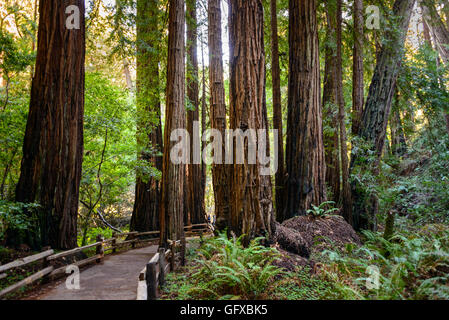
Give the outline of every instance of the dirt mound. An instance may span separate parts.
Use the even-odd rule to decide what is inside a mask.
[[[318,252],[326,248],[330,248],[335,247],[340,248],[349,243],[361,244],[359,237],[350,225],[340,216],[330,216],[322,218],[315,218],[311,216],[300,216],[289,219],[277,226],[275,238],[280,247],[290,252],[295,253],[307,258],[314,252]]]

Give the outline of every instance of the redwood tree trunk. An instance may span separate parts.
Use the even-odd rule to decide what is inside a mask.
[[[336,29],[337,51],[336,74],[337,82],[336,86],[337,92],[338,110],[338,114],[340,133],[340,148],[341,164],[342,186],[342,215],[349,224],[353,225],[352,214],[352,199],[349,181],[349,165],[347,145],[347,140],[345,122],[345,105],[343,89],[342,53],[342,0],[337,0],[337,25]]]
[[[283,214],[284,213],[285,195],[284,182],[285,178],[284,165],[284,155],[283,136],[282,115],[281,92],[280,77],[279,54],[278,36],[276,0],[271,0],[271,33],[272,45],[271,49],[272,55],[272,80],[273,102],[273,129],[278,130],[278,151],[277,153],[278,169],[275,175],[275,182],[276,216],[277,220],[281,223],[284,219]]]
[[[416,0],[396,0],[393,7],[396,25],[394,31],[385,31],[386,44],[381,49],[370,87],[362,119],[362,125],[359,135],[365,145],[359,148],[353,149],[351,163],[352,173],[357,175],[367,171],[375,178],[379,173],[379,163],[385,141],[386,131],[395,85],[404,53],[404,44],[413,7]],[[376,194],[365,186],[359,185],[355,179],[351,186],[354,199],[353,211],[354,225],[355,230],[377,228],[376,217],[378,206],[378,202]],[[374,157],[369,155],[374,152]]]
[[[240,129],[246,134],[250,130],[267,129],[264,107],[265,73],[265,62],[263,32],[263,6],[261,0],[231,0],[230,13],[230,78],[230,125],[232,129]],[[271,218],[273,214],[272,208],[271,189],[267,189],[266,178],[260,176],[260,167],[257,155],[256,164],[249,164],[248,151],[248,142],[245,138],[244,164],[237,164],[236,144],[234,144],[234,161],[232,167],[230,205],[231,203],[230,228],[236,235],[246,234],[246,242],[255,236],[271,237]]]
[[[353,135],[357,135],[359,133],[363,111],[364,97],[364,82],[363,49],[364,36],[363,27],[364,23],[363,14],[363,0],[354,0],[353,13],[353,20],[354,24],[353,35],[354,40],[353,55],[353,91],[352,95],[353,99],[352,130]]]
[[[185,163],[176,164],[171,161],[171,150],[177,144],[176,141],[170,141],[170,137],[173,130],[185,128],[185,62],[184,64],[185,52],[184,38],[185,30],[185,16],[184,1],[178,0],[169,0],[169,23],[168,28],[169,32],[168,43],[167,76],[165,121],[164,136],[161,207],[160,216],[160,227],[161,231],[160,244],[166,247],[168,239],[175,240],[184,239],[184,223],[183,219],[184,207],[184,191]]]
[[[137,92],[138,128],[137,141],[139,149],[144,149],[139,152],[139,158],[162,172],[162,157],[155,155],[162,151],[162,137],[159,88],[159,53],[158,42],[160,38],[158,27],[158,0],[138,0],[137,5]],[[130,226],[130,231],[142,231],[159,230],[160,185],[160,181],[152,177],[145,176],[143,172],[137,172],[135,199]]]
[[[194,224],[204,223],[205,219],[205,214],[203,205],[201,187],[202,189],[201,176],[201,164],[194,161],[194,152],[200,153],[200,150],[194,151],[194,139],[197,141],[196,145],[200,146],[199,126],[197,127],[193,125],[194,121],[199,122],[199,94],[198,71],[197,44],[197,24],[196,1],[190,0],[187,3],[188,16],[187,27],[187,45],[188,49],[187,78],[187,96],[190,102],[190,108],[187,112],[187,128],[190,135],[190,163],[188,166],[188,185],[186,189],[188,190],[188,197],[187,199],[190,222]]]
[[[48,245],[57,249],[69,249],[77,246],[77,216],[83,149],[84,74],[85,40],[84,1],[76,0],[40,1],[38,41],[35,75],[32,82],[30,105],[23,147],[23,155],[20,178],[16,190],[16,200],[24,203],[37,202],[41,205],[39,220],[40,236],[29,234],[27,241],[34,248]],[[67,29],[65,9],[70,5],[76,5],[80,10],[80,29]]]
[[[332,200],[338,204],[340,201],[340,166],[338,128],[338,121],[336,77],[336,49],[335,45],[336,41],[336,8],[333,1],[328,1],[326,6],[327,28],[325,51],[325,67],[323,89],[323,99],[322,103],[324,116],[323,121],[325,127],[323,137],[325,151],[326,169],[326,182],[332,193]]]
[[[319,205],[326,200],[326,191],[325,176],[326,166],[325,161],[322,128],[322,113],[320,103],[320,72],[317,22],[316,18],[317,0],[289,0],[289,42],[290,46],[288,116],[287,131],[286,164],[288,177],[287,184],[287,201],[285,218],[306,214],[311,204]]]
[[[219,130],[224,141],[226,127],[226,110],[222,55],[222,46],[221,15],[220,0],[208,0],[208,10],[209,32],[208,38],[209,48],[209,70],[210,92],[210,116],[211,128]],[[230,210],[229,204],[230,198],[230,177],[228,171],[228,166],[224,164],[214,163],[212,167],[212,173],[215,203],[216,227],[219,231],[228,226]],[[222,155],[224,160],[225,150],[225,145],[223,142],[222,147]]]

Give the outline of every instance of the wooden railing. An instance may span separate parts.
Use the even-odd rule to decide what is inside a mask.
[[[140,273],[139,277],[137,293],[137,300],[156,300],[159,296],[159,288],[164,285],[166,275],[171,271],[175,271],[181,258],[179,250],[181,244],[179,240],[175,241],[168,240],[170,247],[169,249],[159,248],[158,252],[151,259]]]
[[[148,232],[113,233],[113,237],[105,240],[101,235],[97,235],[96,242],[88,245],[57,253],[52,249],[47,250],[0,266],[0,280],[8,277],[7,272],[14,270],[16,268],[42,261],[42,269],[30,276],[0,291],[0,299],[5,296],[19,289],[45,277],[52,280],[62,275],[66,274],[67,266],[70,265],[81,267],[95,262],[99,264],[107,253],[116,253],[118,249],[126,248],[128,245],[132,250],[138,244],[157,241],[159,236],[159,231],[152,231]],[[176,267],[174,262],[179,254],[172,255],[176,248],[176,243],[174,243],[174,247],[164,252],[159,251],[147,265],[151,264],[149,270],[153,270],[153,266],[160,266],[165,260],[170,261],[165,264],[162,272],[156,267],[158,278],[161,274],[165,276],[165,266],[171,266],[173,271]],[[85,259],[72,263],[64,263],[63,258],[71,257],[76,254],[95,247],[95,254]],[[186,236],[202,235],[206,231],[204,225],[208,228],[206,224],[187,226]],[[152,260],[157,258],[157,263]],[[58,267],[62,262],[63,266]],[[158,260],[161,256],[161,261]],[[149,279],[154,277],[147,277]]]

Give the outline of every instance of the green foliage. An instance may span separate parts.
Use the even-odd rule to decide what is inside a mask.
[[[33,215],[29,214],[35,212],[39,205],[34,203],[28,204],[21,203],[15,202],[11,202],[0,200],[0,243],[6,239],[6,234],[8,230],[14,230],[14,232],[21,233],[30,228],[32,224]],[[25,209],[28,213],[28,214],[25,213]]]
[[[384,239],[380,233],[364,232],[366,243],[360,248],[346,252],[327,251],[323,252],[328,264],[324,267],[323,276],[332,283],[334,289],[330,291],[330,298],[343,299],[447,299],[449,295],[449,276],[447,272],[449,265],[449,230],[445,227],[439,228],[438,232],[429,232],[429,226],[413,233],[396,234],[389,240]],[[367,269],[374,266],[379,269],[379,287],[371,289],[366,288],[366,282],[368,278]]]
[[[327,201],[322,203],[318,206],[316,206],[312,204],[312,209],[307,210],[307,213],[311,215],[315,218],[321,217],[322,218],[327,216],[332,215],[333,212],[339,211],[339,209],[337,208],[332,208],[331,206],[335,205],[335,201]]]

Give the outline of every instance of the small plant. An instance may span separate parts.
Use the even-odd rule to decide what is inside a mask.
[[[335,205],[335,201],[327,201],[322,203],[318,206],[316,206],[312,204],[312,209],[307,210],[307,213],[314,217],[315,218],[323,218],[332,215],[333,212],[339,211],[339,209],[334,207],[330,207]]]
[[[248,247],[245,248],[242,244],[243,236],[229,239],[224,232],[216,238],[205,242],[199,254],[200,258],[196,261],[199,265],[198,271],[191,276],[197,284],[189,293],[197,298],[216,299],[258,299],[266,297],[270,289],[276,281],[276,276],[283,272],[277,267],[271,263],[279,257],[279,253],[274,249],[265,247],[259,244],[262,238],[258,238],[251,241]]]

